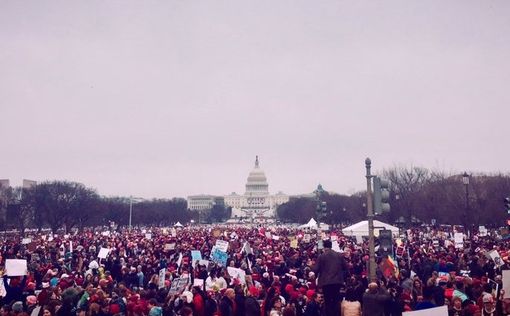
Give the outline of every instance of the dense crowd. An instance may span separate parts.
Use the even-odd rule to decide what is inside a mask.
[[[345,236],[337,230],[317,235],[315,231],[278,226],[270,227],[235,226],[197,226],[178,228],[151,228],[116,231],[104,228],[67,234],[34,233],[26,238],[6,234],[1,241],[1,267],[10,259],[27,259],[27,275],[13,276],[9,269],[2,271],[3,281],[0,287],[1,302],[0,315],[105,315],[148,316],[171,315],[225,316],[244,315],[266,316],[289,315],[309,316],[322,315],[400,315],[404,312],[446,306],[450,315],[460,316],[477,315],[507,315],[510,310],[503,286],[502,271],[510,268],[507,253],[510,243],[495,232],[483,236],[475,232],[466,236],[460,245],[453,240],[454,227],[425,227],[404,231],[393,239],[393,259],[378,255],[377,280],[369,280],[367,265],[369,259],[367,241]],[[226,246],[225,258],[216,255],[221,245]]]

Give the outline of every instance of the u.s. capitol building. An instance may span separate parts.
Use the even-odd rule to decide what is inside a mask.
[[[275,213],[278,206],[289,201],[289,196],[281,192],[273,195],[269,194],[269,186],[264,172],[260,167],[258,156],[257,155],[254,167],[248,176],[245,188],[245,193],[241,195],[234,192],[223,197],[225,206],[232,208],[232,219],[246,219],[254,221],[266,221],[275,218]],[[218,197],[209,195],[197,195],[193,196],[188,196],[188,208],[191,210],[201,210],[210,209],[213,205],[218,203]]]

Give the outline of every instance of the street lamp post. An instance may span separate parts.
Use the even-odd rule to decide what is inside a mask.
[[[376,281],[376,267],[375,256],[374,233],[374,224],[373,222],[374,218],[372,198],[372,193],[371,184],[372,176],[370,172],[371,166],[371,160],[368,158],[366,158],[365,163],[366,168],[367,190],[366,196],[367,198],[367,210],[369,237],[369,276],[371,281]]]
[[[317,235],[318,247],[319,249],[322,243],[321,236],[321,229],[320,225],[321,215],[321,196],[324,192],[324,190],[321,184],[319,184],[317,188],[314,192],[316,194],[317,206],[316,210],[317,224]]]
[[[468,229],[467,226],[467,219],[469,212],[469,189],[470,175],[466,172],[464,172],[462,176],[462,180],[465,187],[465,198],[466,200],[464,216],[464,225],[466,225],[466,230]]]
[[[142,200],[141,198],[137,198],[132,196],[130,196],[129,217],[129,231],[131,231],[132,227],[132,214],[133,204],[133,200],[138,201]]]

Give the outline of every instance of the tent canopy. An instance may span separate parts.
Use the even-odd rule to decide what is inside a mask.
[[[298,227],[301,228],[305,228],[316,229],[318,228],[318,224],[316,220],[313,218],[311,218],[308,223],[304,224]],[[329,230],[329,225],[324,223],[320,223],[321,229],[322,230]]]
[[[178,222],[173,226],[176,227],[183,227],[183,225],[179,222]]]
[[[363,221],[342,229],[343,234],[347,236],[368,236],[368,221]],[[399,228],[383,222],[374,219],[374,235],[377,237],[379,234],[379,230],[387,229],[392,231],[393,236],[399,236]]]
[[[301,228],[317,228],[317,223],[314,218],[311,218],[308,223],[304,224],[298,227]]]

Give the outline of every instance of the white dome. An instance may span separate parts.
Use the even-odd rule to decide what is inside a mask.
[[[268,194],[268,186],[267,179],[263,170],[259,166],[258,155],[256,158],[255,165],[254,169],[250,173],[247,179],[246,188],[246,194],[259,194],[263,193]]]

